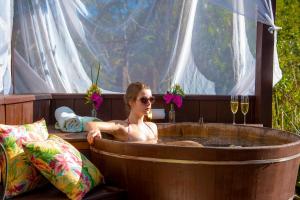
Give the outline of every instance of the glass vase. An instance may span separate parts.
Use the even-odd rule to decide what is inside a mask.
[[[174,106],[172,103],[170,108],[169,115],[169,122],[171,123],[175,123],[175,111]]]
[[[97,111],[93,105],[93,107],[91,111],[91,116],[97,118]]]

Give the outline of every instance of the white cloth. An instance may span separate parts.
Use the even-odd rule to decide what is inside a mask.
[[[84,131],[84,124],[91,121],[99,121],[99,119],[97,118],[84,116],[84,117],[76,115],[72,109],[68,107],[64,106],[60,107],[55,110],[55,117],[57,121],[56,125],[55,123],[55,128],[58,129],[59,129],[65,132],[79,132]]]
[[[165,110],[163,109],[152,109],[152,119],[165,119]]]
[[[55,110],[55,119],[56,117],[58,127],[63,131],[70,132],[78,132],[82,131],[81,122],[79,116],[76,115],[73,110],[68,107],[64,106],[62,107],[60,107]]]
[[[0,94],[8,94],[12,92],[11,61],[11,41],[13,20],[13,0],[0,0],[1,9],[0,16]]]
[[[17,52],[13,59],[14,68],[14,86],[16,93],[51,92],[84,93],[95,79],[97,68],[95,63],[101,62],[102,66],[98,84],[107,91],[124,92],[129,82],[142,81],[149,84],[154,93],[165,93],[172,83],[179,83],[184,89],[186,94],[215,94],[219,95],[238,94],[254,94],[255,88],[255,59],[256,27],[257,21],[271,25],[270,31],[274,33],[276,46],[276,35],[278,28],[274,22],[271,0],[187,0],[161,1],[157,0],[149,1],[118,1],[108,0],[104,1],[76,0],[71,1],[31,0],[15,1],[14,33],[16,33],[13,52]],[[0,60],[3,66],[0,70],[0,90],[3,76],[10,83],[10,72],[9,63]],[[276,50],[274,45],[274,85],[281,77]],[[13,0],[0,0],[3,10],[0,16],[10,10],[7,2],[13,2]],[[10,37],[0,37],[4,44],[10,45]],[[6,24],[0,35],[8,32],[11,25]],[[1,53],[0,47],[0,54],[9,62],[8,53]],[[4,51],[9,52],[9,48],[4,45]],[[9,88],[6,83],[4,87],[8,92]]]

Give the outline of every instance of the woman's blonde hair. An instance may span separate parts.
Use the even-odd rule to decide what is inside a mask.
[[[143,83],[139,82],[135,82],[130,84],[129,85],[127,88],[126,92],[124,96],[124,101],[128,109],[129,108],[130,110],[130,106],[129,102],[131,101],[135,101],[136,100],[138,95],[141,90],[145,89],[149,89],[151,88],[147,85]]]

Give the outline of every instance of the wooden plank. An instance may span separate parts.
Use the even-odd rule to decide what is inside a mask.
[[[249,101],[249,112],[250,116],[247,116],[247,123],[255,123],[255,98],[253,97],[249,99],[250,103]]]
[[[216,122],[217,118],[217,111],[216,102],[214,101],[210,101],[206,100],[204,101],[200,100],[199,107],[199,118],[202,117],[204,122]]]
[[[100,108],[98,112],[98,116],[101,120],[106,121],[114,119],[112,117],[111,107],[112,109],[112,100],[109,98],[105,98],[104,96],[104,101]]]
[[[4,103],[4,95],[0,94],[0,105],[3,105]]]
[[[0,124],[5,124],[5,106],[4,105],[0,105]]]
[[[217,109],[217,122],[222,123],[232,123],[232,120],[233,116],[230,107],[230,100],[226,100],[228,101],[217,101],[216,105]],[[240,119],[237,114],[236,117],[236,123],[240,123]]]
[[[176,122],[197,122],[199,119],[199,102],[196,100],[186,100],[184,99],[182,107],[178,109],[179,108],[175,108],[176,112]]]
[[[48,99],[44,100],[40,100],[34,101],[34,106],[33,117],[33,121],[41,120],[43,117],[46,121],[48,125],[49,123],[49,116],[50,104],[50,100],[46,100]]]
[[[4,97],[1,93],[0,95],[0,124],[5,124],[5,110]]]
[[[90,146],[88,142],[86,141],[84,142],[70,142],[76,149],[81,150],[89,150],[90,148]]]
[[[52,99],[52,95],[50,94],[44,93],[46,94],[34,94],[35,98],[35,100],[48,100]]]
[[[5,123],[9,125],[18,125],[22,124],[23,119],[22,114],[23,116],[23,107],[22,103],[17,103],[19,104],[10,104],[6,105],[5,112],[6,116],[5,117],[6,122]]]
[[[24,102],[26,103],[22,103],[22,122],[20,123],[24,124],[33,123],[33,102]]]
[[[4,97],[4,103],[7,104],[13,104],[27,102],[35,100],[35,96],[33,95],[7,95],[5,96]]]
[[[52,108],[56,108],[53,110],[55,111],[55,109],[61,107],[62,106],[66,106],[74,110],[74,99],[73,99],[67,98],[69,99],[56,99],[53,103],[52,105],[55,106]]]
[[[76,99],[78,98],[74,99],[74,111],[77,115],[84,116],[91,116],[91,114],[92,106],[90,104],[86,104],[85,101],[85,99],[84,98]]]
[[[84,98],[85,94],[81,93],[53,93],[51,95],[53,100],[54,99],[80,99]]]
[[[111,104],[112,105],[111,108],[111,112],[112,114],[111,119],[121,120],[125,120],[128,116],[128,111],[126,111],[126,108],[123,100],[119,99],[112,99]]]
[[[262,24],[258,22],[257,27],[257,31],[256,54],[256,69],[255,92],[256,99],[255,106],[256,104],[255,113],[255,121],[258,123],[263,123],[267,127],[272,127],[272,94],[273,72],[273,51],[274,39],[273,35],[268,30],[268,26]]]

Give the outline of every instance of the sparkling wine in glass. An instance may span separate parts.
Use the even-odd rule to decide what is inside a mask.
[[[237,113],[238,109],[238,97],[237,95],[233,95],[232,94],[230,103],[231,109],[232,114],[233,112],[233,124],[235,124],[235,114]]]
[[[249,97],[247,96],[241,96],[241,110],[244,116],[244,126],[246,123],[246,114],[248,113],[249,107]]]

